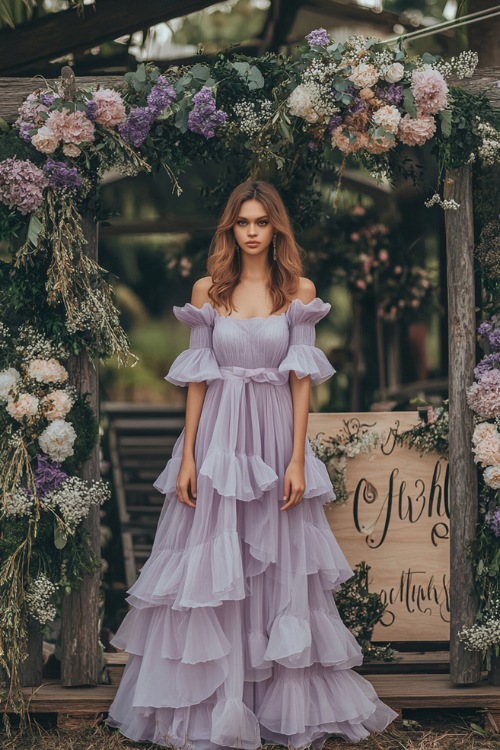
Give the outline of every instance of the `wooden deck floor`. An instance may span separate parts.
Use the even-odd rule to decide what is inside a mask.
[[[364,676],[371,682],[380,698],[403,716],[404,709],[434,708],[451,709],[478,709],[485,712],[488,726],[496,731],[500,731],[500,687],[493,686],[484,680],[471,686],[455,686],[451,684],[448,676],[439,674],[379,674]],[[29,702],[29,709],[33,714],[38,712],[64,714],[73,716],[107,712],[117,690],[116,684],[84,688],[65,688],[57,681],[48,681],[37,688],[24,688],[24,692]]]

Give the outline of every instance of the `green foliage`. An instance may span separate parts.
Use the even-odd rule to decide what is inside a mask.
[[[63,469],[69,474],[73,475],[78,473],[82,465],[89,457],[96,443],[99,432],[99,427],[97,419],[88,403],[88,399],[91,394],[86,393],[79,395],[70,411],[65,418],[66,421],[72,424],[77,434],[77,437],[73,446],[74,454],[63,462]]]

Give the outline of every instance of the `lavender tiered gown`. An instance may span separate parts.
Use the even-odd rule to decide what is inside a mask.
[[[175,483],[181,463],[184,429],[176,442],[171,457],[154,486],[165,495],[152,552],[126,597],[131,607],[111,643],[131,654],[106,722],[133,740],[149,740],[165,746],[217,750],[223,747],[253,750],[264,742],[319,749],[330,734],[356,741],[384,728],[398,715],[378,698],[370,683],[350,668],[362,663],[362,649],[340,618],[332,595],[353,573],[328,524],[322,505],[335,497],[326,467],[314,454],[306,436],[305,444],[305,490],[300,504],[281,513],[284,474],[293,450],[293,414],[289,370],[320,384],[336,373],[321,350],[315,346],[315,325],[332,307],[317,297],[307,304],[295,298],[284,314],[236,320],[219,314],[208,301],[200,309],[190,303],[173,308],[175,316],[191,328],[190,346],[175,359],[165,379],[180,386],[200,381],[208,383],[196,437],[197,497],[196,510],[178,501]]]

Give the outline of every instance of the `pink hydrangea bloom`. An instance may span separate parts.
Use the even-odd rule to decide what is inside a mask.
[[[126,121],[126,114],[124,102],[120,94],[112,89],[103,88],[96,91],[93,95],[93,100],[97,105],[95,117],[95,122],[110,128],[118,125]]]
[[[430,68],[419,71],[415,71],[412,77],[411,89],[413,93],[417,106],[417,110],[419,114],[426,115],[436,114],[442,110],[447,106],[447,101],[448,87],[442,75],[439,71]]]
[[[470,386],[467,390],[467,401],[472,410],[482,417],[486,419],[494,418],[500,416],[500,369],[495,369],[484,372],[479,381]]]
[[[44,172],[28,160],[19,160],[15,158],[9,158],[0,163],[0,201],[10,207],[16,208],[21,214],[25,215],[34,211],[41,205],[43,198],[43,190],[48,184],[48,179]]]
[[[71,112],[64,108],[61,110],[56,110],[50,113],[45,124],[54,134],[58,138],[62,140],[66,143],[81,144],[81,143],[93,141],[95,136],[94,126],[92,122],[86,117],[84,113],[79,111]]]
[[[422,116],[416,119],[412,119],[410,115],[406,114],[401,120],[399,124],[398,133],[400,140],[405,144],[409,146],[417,146],[422,145],[432,137],[436,130],[436,125],[433,117],[429,115]]]

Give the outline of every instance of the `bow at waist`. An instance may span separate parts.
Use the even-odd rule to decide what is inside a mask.
[[[222,379],[241,379],[245,382],[253,381],[260,383],[267,383],[275,385],[283,385],[288,382],[289,376],[289,372],[280,372],[278,368],[263,367],[255,368],[248,368],[237,366],[218,366],[221,373]]]

